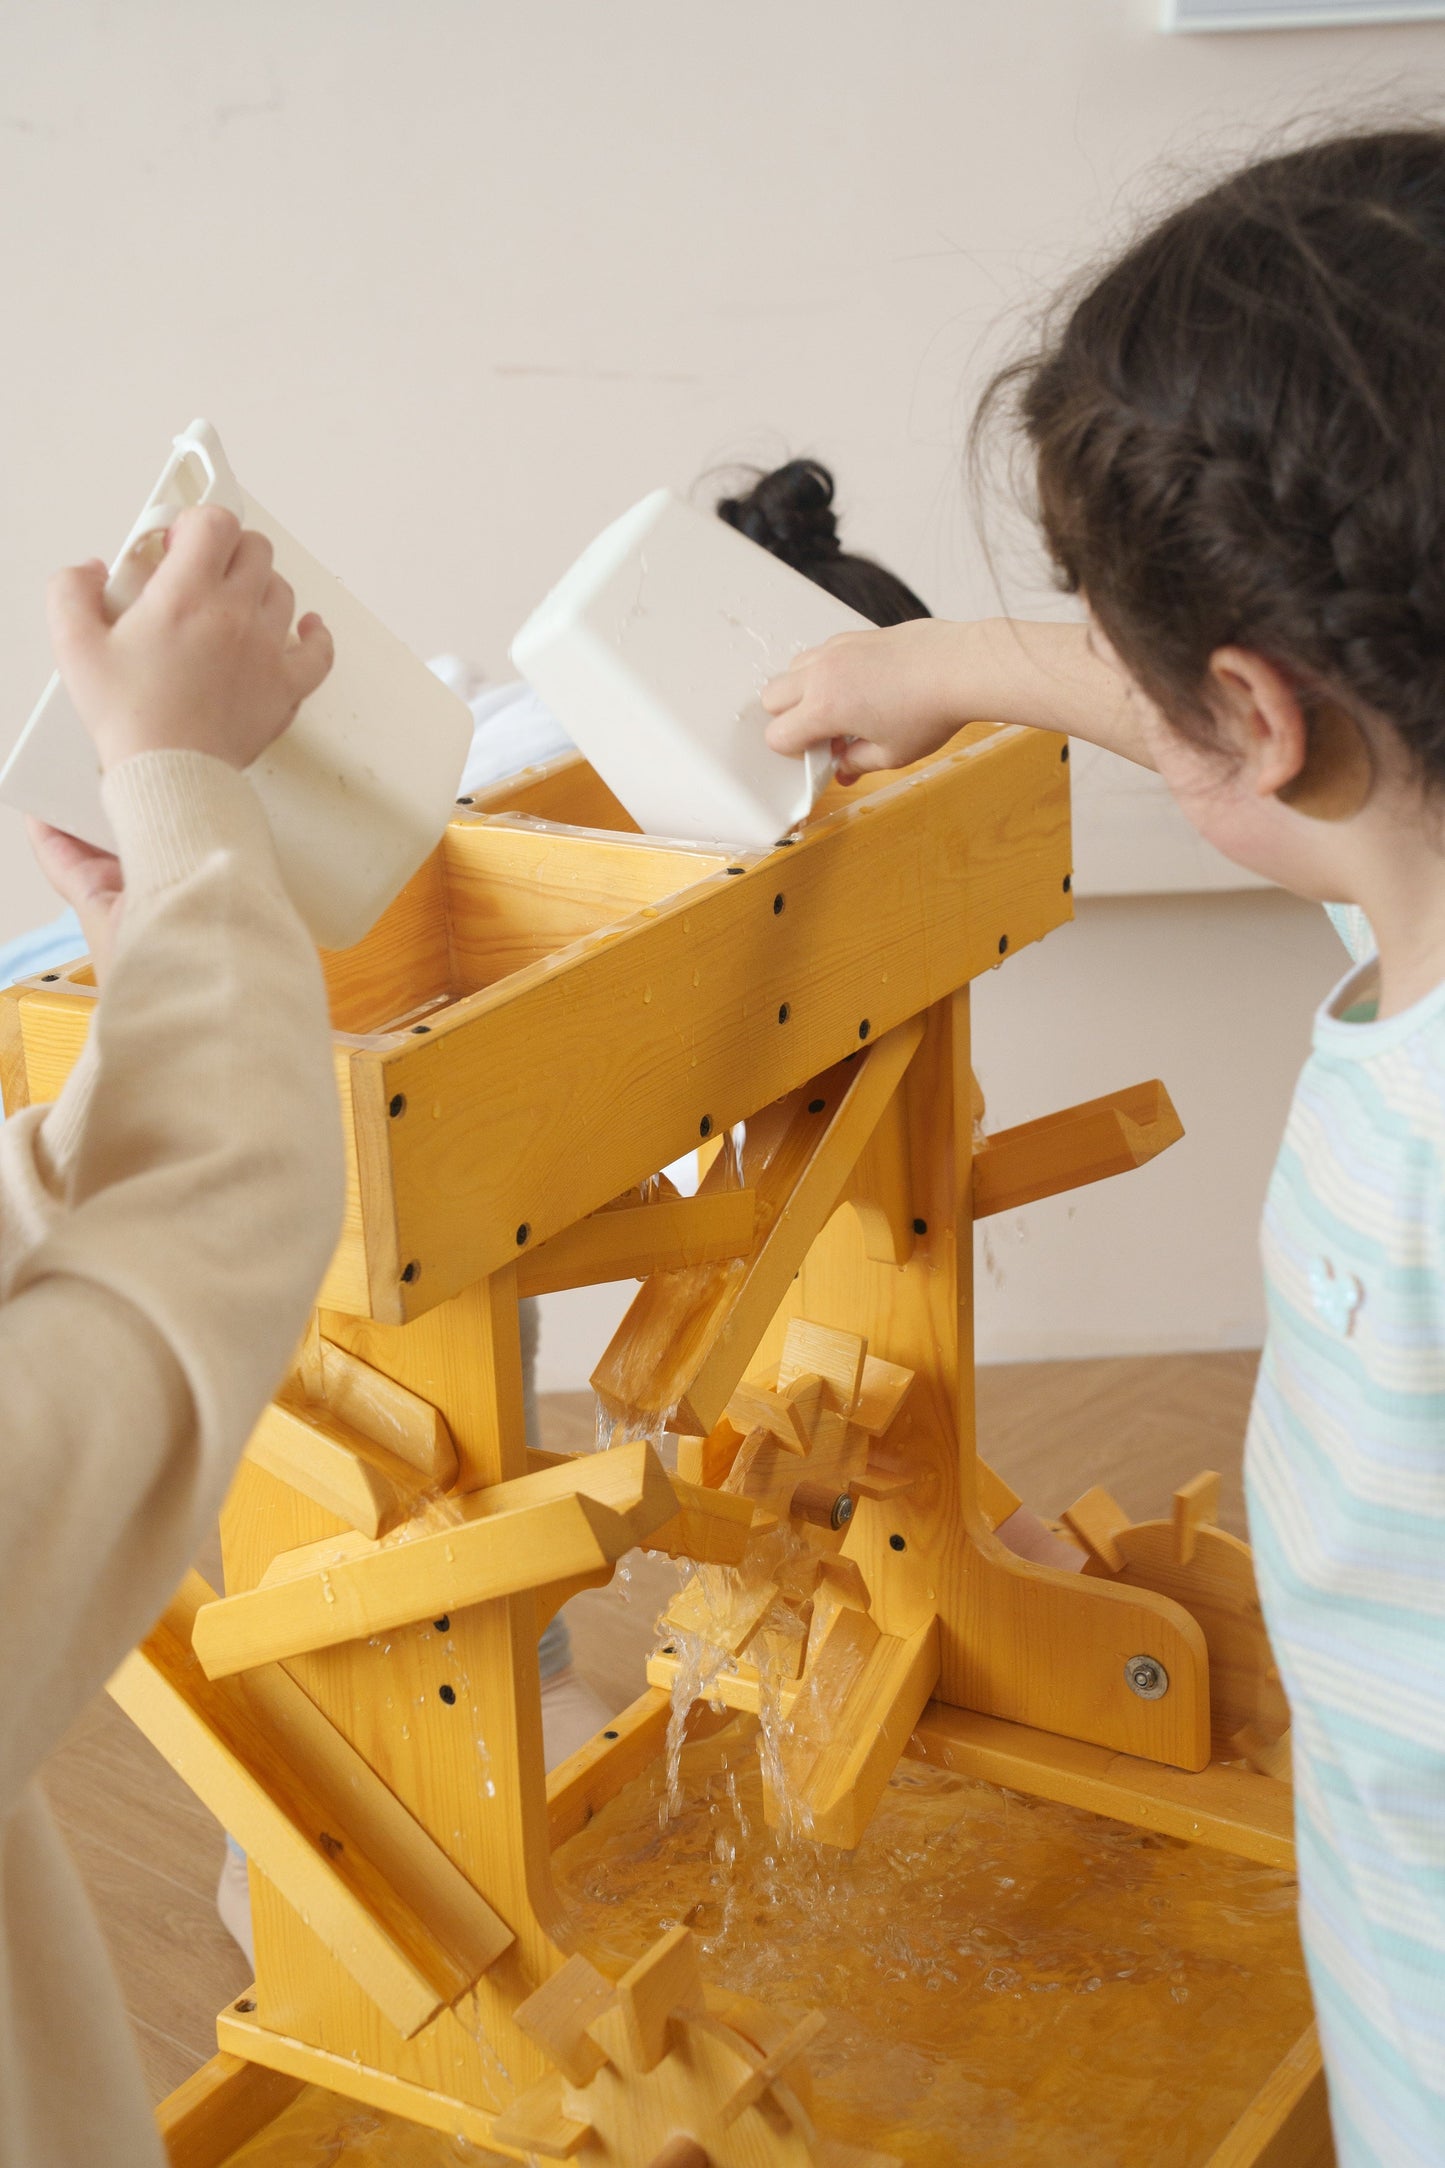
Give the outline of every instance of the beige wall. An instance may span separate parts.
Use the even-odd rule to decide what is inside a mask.
[[[659,480],[685,486],[727,459],[815,448],[838,467],[850,532],[950,613],[995,606],[957,480],[970,392],[1032,298],[1168,185],[1162,170],[1251,145],[1301,111],[1346,110],[1402,84],[1419,100],[1445,88],[1445,28],[1179,39],[1155,33],[1151,0],[782,0],[502,3],[498,0],[266,0],[51,0],[7,9],[0,33],[0,255],[5,303],[0,601],[5,713],[18,724],[46,672],[39,581],[54,561],[112,546],[157,470],[170,434],[198,412],[214,418],[250,488],[423,652],[450,646],[500,670],[511,631],[572,552],[602,521]],[[1252,1221],[1310,1006],[1335,967],[1328,937],[1311,915],[1272,895],[1085,904],[1078,926],[985,984],[979,999],[980,1060],[999,1122],[1156,1070],[1174,1084],[1192,1134],[1166,1165],[994,1236],[1003,1284],[983,1297],[983,1351],[997,1355],[1250,1341],[1260,1329]],[[48,910],[13,819],[0,815],[0,937]],[[566,1378],[586,1372],[601,1320],[588,1306],[551,1338]],[[1028,578],[1010,565],[1010,595],[1027,603]]]

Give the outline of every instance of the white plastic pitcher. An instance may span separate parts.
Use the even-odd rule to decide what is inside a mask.
[[[471,741],[471,717],[466,705],[239,486],[211,424],[199,419],[177,439],[162,475],[113,566],[105,597],[116,614],[133,602],[162,555],[164,533],[186,505],[218,502],[272,542],[276,569],[295,591],[297,616],[318,611],[335,639],[334,667],[285,732],[247,771],[268,816],[286,889],[319,945],[341,949],[359,941],[436,844],[450,818]],[[93,745],[57,676],[52,679],[0,774],[0,799],[100,847],[114,849]]]
[[[584,552],[522,628],[511,646],[512,659],[645,833],[739,847],[770,848],[805,817],[834,771],[826,748],[793,760],[768,749],[759,691],[803,650],[845,630],[872,629],[869,621],[726,524],[659,489],[607,528]]]

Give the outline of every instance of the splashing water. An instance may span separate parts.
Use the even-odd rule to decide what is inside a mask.
[[[756,1721],[745,1718],[683,1749],[677,1769],[655,1763],[553,1856],[556,1884],[575,1942],[614,1973],[679,1922],[699,1935],[708,1981],[758,1998],[790,2022],[819,2007],[828,2024],[809,2054],[817,2087],[816,2120],[825,2134],[897,2152],[913,2168],[962,2159],[986,2168],[1199,2168],[1310,2020],[1310,2003],[1294,1927],[1294,1881],[1282,1872],[904,1761],[856,1852],[785,1841],[764,1826]],[[676,1785],[680,1805],[665,1815],[667,1787]]]

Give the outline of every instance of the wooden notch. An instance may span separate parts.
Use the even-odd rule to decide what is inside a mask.
[[[214,1592],[193,1572],[151,1635],[122,1665],[108,1685],[112,1696],[244,1849],[405,2039],[477,1982],[514,1940],[514,1935],[347,1741],[279,1665],[256,1670],[242,1683],[209,1683],[190,1655],[195,1622]]]
[[[1159,1155],[1183,1135],[1183,1128],[1163,1083],[1156,1078],[985,1137],[973,1159],[973,1216],[977,1220],[1137,1168]]]
[[[704,1994],[695,1938],[687,1928],[679,1925],[660,1938],[622,1977],[616,1987],[617,2010],[632,2070],[644,2074],[654,2070],[668,2051],[672,2017],[704,2009]],[[594,2020],[590,2030],[595,2039],[602,2030],[605,2020]]]
[[[447,1518],[425,1533],[413,1525],[380,1543],[354,1535],[326,1539],[279,1556],[256,1589],[204,1605],[196,1617],[195,1652],[211,1678],[351,1641],[469,1605],[579,1577],[610,1565],[677,1514],[676,1493],[651,1448],[640,1442],[490,1486],[447,1503]]]

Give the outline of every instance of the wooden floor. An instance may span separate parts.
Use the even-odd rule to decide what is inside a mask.
[[[152,2093],[159,2099],[214,2051],[214,2014],[249,1983],[249,1967],[217,1921],[213,1900],[223,1843],[217,1825],[108,1700],[101,1696],[77,1723],[47,1772],[49,1794],[100,1916],[123,1987]],[[1256,1357],[1226,1354],[992,1367],[979,1373],[980,1448],[1031,1507],[1051,1517],[1092,1482],[1104,1483],[1136,1519],[1160,1513],[1176,1485],[1205,1466],[1225,1476],[1222,1523],[1244,1533],[1239,1471],[1244,1426]],[[578,1597],[568,1608],[577,1665],[612,1709],[622,1707],[638,1693],[658,1605],[677,1583],[671,1564],[640,1555],[629,1562],[632,1580]],[[588,1450],[595,1436],[590,1395],[543,1396],[544,1443],[553,1450]],[[202,1559],[209,1578],[219,1578],[215,1559]]]

